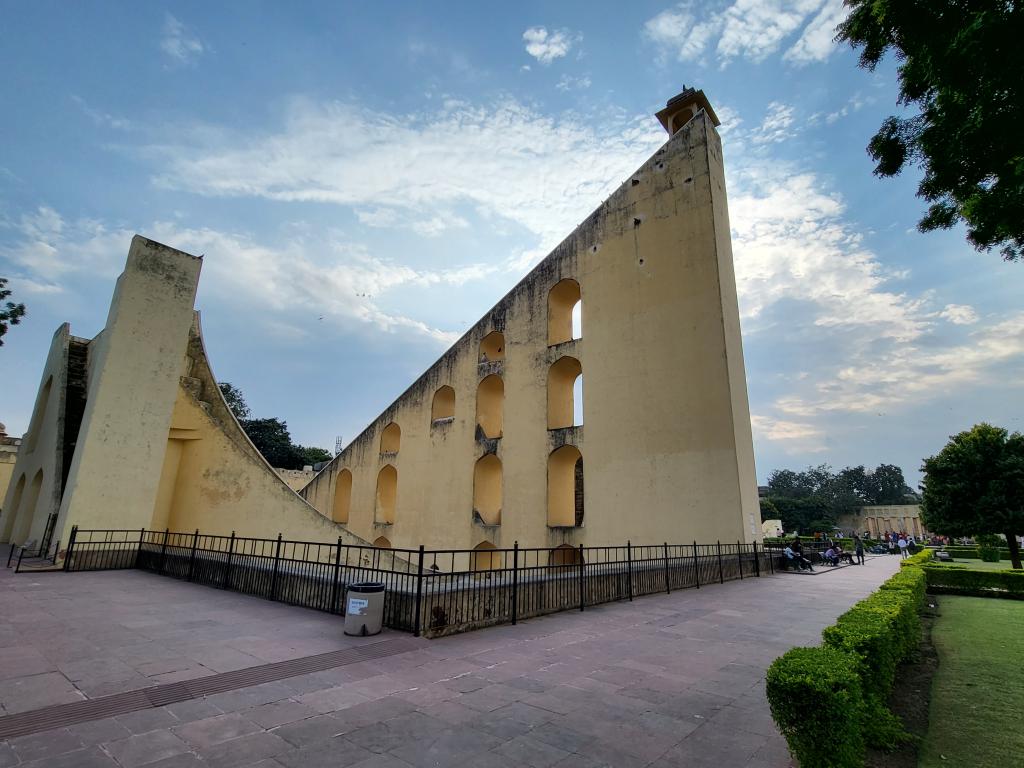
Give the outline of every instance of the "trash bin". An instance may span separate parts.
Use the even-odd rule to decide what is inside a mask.
[[[385,585],[379,582],[361,582],[350,585],[347,589],[344,634],[352,636],[364,636],[380,634],[382,628]]]

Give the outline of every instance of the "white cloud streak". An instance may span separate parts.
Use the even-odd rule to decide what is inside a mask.
[[[529,28],[524,32],[522,38],[525,44],[525,51],[543,65],[550,65],[555,59],[564,57],[568,54],[578,37],[574,37],[568,30],[559,30],[549,31],[543,26]]]
[[[160,48],[167,58],[170,66],[183,66],[195,64],[204,52],[205,47],[201,40],[173,15],[166,13],[160,43]]]

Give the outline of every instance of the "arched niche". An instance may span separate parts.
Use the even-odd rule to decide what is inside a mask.
[[[564,544],[552,549],[549,553],[548,565],[552,566],[561,566],[578,565],[582,562],[579,549],[568,544]]]
[[[494,544],[488,541],[482,541],[474,547],[473,551],[470,555],[470,568],[473,572],[496,570],[502,568],[502,563],[501,552],[497,551]]]
[[[393,465],[389,464],[383,467],[378,474],[377,482],[375,508],[375,523],[393,524],[395,520],[395,512],[397,496],[397,470]]]
[[[334,503],[332,509],[332,518],[334,522],[341,523],[348,523],[351,503],[352,485],[352,473],[347,468],[343,468],[337,474],[335,485]]]
[[[505,360],[505,341],[504,334],[498,331],[492,331],[483,338],[480,343],[479,354],[479,362],[493,362]]]
[[[12,537],[12,543],[24,545],[30,534],[34,518],[36,514],[44,477],[43,470],[39,469],[30,484],[25,499],[19,507]]]
[[[22,473],[15,486],[10,508],[4,511],[0,523],[2,526],[2,536],[0,536],[0,541],[11,542],[13,546],[12,536],[14,528],[14,524],[20,507],[26,484],[26,475]]]
[[[489,375],[482,380],[478,386],[477,395],[477,422],[486,437],[492,439],[502,437],[503,422],[504,386],[502,378],[497,375]]]
[[[455,390],[450,386],[446,385],[437,389],[433,397],[431,413],[431,422],[453,419],[455,414]]]
[[[557,429],[582,424],[582,414],[576,415],[574,388],[577,378],[582,377],[582,366],[578,359],[570,356],[564,356],[551,365],[548,375],[548,429]],[[582,402],[582,388],[579,395]]]
[[[50,375],[41,389],[34,407],[27,438],[26,453],[30,454],[35,451],[40,437],[45,428],[45,422],[54,378]]]
[[[373,541],[373,546],[379,548],[384,548],[388,549],[392,548],[391,542],[388,538],[384,536],[380,536]]]
[[[499,525],[501,521],[503,478],[502,462],[495,454],[491,453],[484,456],[475,463],[474,474],[473,508],[485,525]]]
[[[566,445],[550,453],[548,463],[548,499],[547,524],[551,527],[575,527],[582,524],[583,514],[583,486],[582,455],[576,446]]]
[[[579,283],[575,279],[568,278],[560,281],[550,290],[548,298],[548,346],[559,344],[580,337],[581,327],[574,328],[573,316],[576,305],[581,303],[581,291]],[[581,309],[579,315],[581,317]]]
[[[401,428],[394,422],[390,422],[384,429],[381,434],[380,443],[380,454],[397,454],[400,448],[401,436]]]

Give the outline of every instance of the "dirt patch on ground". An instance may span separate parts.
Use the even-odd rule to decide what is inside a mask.
[[[916,657],[899,668],[893,693],[888,702],[889,709],[898,716],[906,729],[915,739],[892,752],[869,749],[865,763],[866,768],[917,768],[919,744],[925,737],[928,727],[932,680],[938,665],[938,656],[932,641],[932,630],[935,620],[939,615],[939,607],[935,595],[926,595],[926,608],[921,614],[922,636]]]

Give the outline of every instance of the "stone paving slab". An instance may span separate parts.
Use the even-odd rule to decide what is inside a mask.
[[[787,574],[716,585],[571,612],[421,643],[411,652],[0,743],[0,766],[85,766],[85,768],[186,768],[192,766],[408,768],[409,766],[719,766],[725,768],[788,768],[792,764],[784,742],[771,720],[764,694],[764,668],[778,655],[796,644],[818,644],[822,628],[898,569],[899,558],[871,558],[867,566],[847,569],[819,579],[802,579]],[[20,678],[0,653],[0,696],[5,682],[55,676],[80,696],[88,695],[71,677],[113,684],[128,672],[148,679],[193,667],[214,674],[200,659],[229,659],[233,653],[251,654],[261,663],[342,648],[341,619],[138,572],[1,577],[0,650],[11,649],[8,662],[24,661],[30,673]],[[34,621],[62,629],[50,635],[36,631]],[[9,711],[17,711],[20,699],[11,698]],[[174,622],[190,623],[184,636]]]

